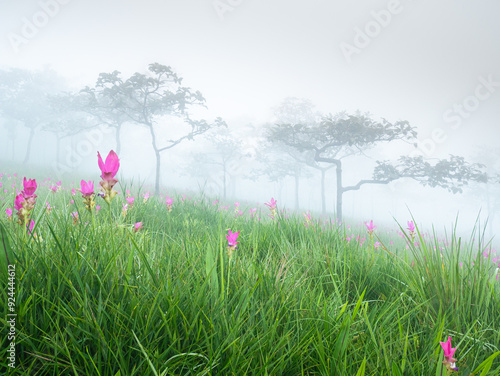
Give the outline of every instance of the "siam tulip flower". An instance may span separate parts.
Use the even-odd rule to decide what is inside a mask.
[[[370,238],[373,234],[374,229],[376,229],[376,227],[373,223],[373,220],[371,220],[370,223],[365,222],[365,224],[367,228],[368,232],[370,236]]]
[[[89,212],[91,212],[95,205],[94,196],[95,198],[94,187],[94,183],[90,180],[87,182],[83,180],[81,180],[81,188],[78,190],[82,193],[82,197],[84,201],[85,207]]]
[[[243,211],[242,211],[238,209],[236,209],[235,213],[236,217],[242,216],[243,215]]]
[[[98,164],[101,171],[101,177],[103,180],[99,183],[104,190],[104,199],[109,205],[117,193],[117,192],[113,190],[114,185],[119,181],[114,178],[118,171],[119,167],[119,159],[115,152],[111,150],[106,158],[106,162],[103,162],[102,157],[98,151]]]
[[[48,202],[46,202],[46,211],[48,215],[51,211],[52,211],[53,207],[52,208]]]
[[[269,203],[265,203],[266,207],[267,205],[268,207],[271,212],[272,213],[268,215],[273,219],[275,219],[277,212],[277,207],[276,209],[277,201],[273,198],[272,197]]]
[[[377,241],[377,242],[374,243],[374,248],[377,249],[380,247],[381,243]]]
[[[454,352],[455,354],[456,348],[451,348],[451,336],[449,336],[447,341],[445,342],[440,342],[441,347],[443,348],[445,360],[443,360],[443,364],[444,364],[448,371],[457,372],[458,368],[455,363],[457,360],[453,358]]]
[[[23,209],[23,205],[25,201],[24,195],[20,193],[15,197],[14,208],[14,209],[19,211]]]
[[[32,234],[34,227],[35,223],[33,219],[32,219],[28,227],[28,224],[27,227],[30,234]]]
[[[150,196],[149,190],[148,192],[146,192],[143,196],[143,203],[146,203]]]
[[[25,197],[33,196],[37,188],[37,184],[35,179],[31,179],[27,180],[26,177],[24,177],[23,184],[24,189],[23,192],[22,192]]]
[[[127,214],[128,208],[128,204],[123,204],[122,211],[122,215],[125,217]]]
[[[76,190],[74,187],[71,191],[72,196],[75,196],[76,194]]]
[[[85,197],[94,195],[94,185],[92,181],[88,181],[88,183],[83,180],[81,180],[81,189],[79,189],[83,196]]]
[[[310,213],[303,213],[304,219],[305,217],[305,221],[304,224],[306,228],[307,226],[312,224],[312,218]]]
[[[171,212],[172,211],[173,199],[174,198],[170,198],[167,194],[166,199],[166,203],[168,212]]]
[[[79,219],[79,213],[77,212],[72,212],[71,215],[73,219],[73,225],[76,225],[78,223]]]
[[[240,242],[237,239],[239,235],[240,232],[232,233],[231,229],[228,229],[228,235],[226,235],[226,238],[228,242],[227,250],[229,258],[231,260],[234,250],[238,248],[237,245]]]
[[[138,222],[134,224],[134,232],[136,232],[140,231],[143,227],[142,222]]]
[[[256,214],[257,209],[255,208],[251,208],[253,209],[249,209],[249,214],[250,212],[252,219]]]
[[[96,215],[98,213],[101,208],[99,205],[96,205]]]
[[[415,226],[413,221],[408,221],[407,223],[410,234],[413,243],[415,236]]]
[[[37,194],[36,196],[35,192],[37,188],[37,184],[35,179],[31,179],[27,180],[24,176],[23,184],[24,190],[20,193],[16,195],[15,199],[14,208],[18,211],[17,214],[19,219],[18,223],[27,227],[29,221],[29,217],[34,207],[36,200]]]
[[[132,208],[135,200],[135,197],[126,197],[126,200],[130,208]]]
[[[10,222],[12,220],[12,216],[13,212],[11,208],[7,208],[5,211],[5,213],[7,214],[7,218]]]

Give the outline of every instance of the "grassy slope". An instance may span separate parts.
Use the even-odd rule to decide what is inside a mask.
[[[22,231],[18,224],[2,219],[17,257],[17,369],[10,374],[72,375],[181,375],[355,375],[364,363],[366,375],[433,375],[441,371],[442,350],[438,343],[451,335],[461,375],[467,375],[497,350],[500,342],[500,282],[494,279],[490,263],[480,257],[476,259],[477,246],[453,243],[444,259],[426,245],[403,257],[404,241],[394,239],[394,245],[375,249],[368,239],[362,247],[354,241],[346,242],[343,227],[304,226],[302,218],[270,220],[263,208],[260,221],[246,213],[240,217],[204,201],[175,198],[173,211],[168,213],[163,202],[154,198],[145,203],[137,196],[135,205],[124,218],[120,195],[111,205],[112,213],[103,201],[94,222],[77,195],[73,206],[68,191],[51,194],[42,187],[35,214],[37,239]],[[230,261],[227,256],[225,235],[228,228],[240,232],[239,247]],[[0,349],[1,367],[5,366],[7,342],[6,327],[2,332]],[[488,375],[500,375],[500,364],[496,358]],[[136,234],[132,230],[132,223],[142,221],[145,228]],[[80,222],[74,226],[70,213],[76,209],[80,214]],[[46,200],[55,208],[48,215],[42,208]],[[8,306],[0,306],[0,321],[6,317]],[[468,261],[460,268],[458,256]],[[2,269],[2,286],[8,285]],[[7,302],[7,292],[2,289],[2,299]]]

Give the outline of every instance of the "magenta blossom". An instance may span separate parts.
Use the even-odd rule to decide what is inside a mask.
[[[142,222],[138,222],[134,224],[134,232],[137,232],[143,228]]]
[[[5,211],[5,214],[6,212],[8,218],[11,219],[13,212],[11,208],[7,208]]]
[[[25,176],[23,182],[24,189],[23,192],[24,197],[33,196],[37,188],[37,184],[35,179],[31,179],[27,180]]]
[[[23,204],[25,201],[24,195],[21,193],[15,197],[14,209],[18,210],[19,212],[22,208],[23,210]]]
[[[94,194],[94,185],[92,181],[88,181],[88,183],[83,180],[81,180],[81,188],[80,190],[82,194],[84,197],[88,197]]]
[[[99,183],[104,190],[104,199],[109,205],[114,197],[118,193],[112,189],[118,181],[114,178],[119,168],[119,161],[118,157],[115,152],[111,150],[108,155],[104,164],[99,151],[98,154],[98,164],[101,171],[101,177],[103,180]]]
[[[127,203],[131,206],[134,204],[135,198],[136,197],[127,197],[126,199]]]
[[[101,156],[98,151],[98,165],[102,172],[101,177],[104,181],[109,181],[113,179],[117,173],[120,165],[119,163],[119,159],[116,153],[112,149],[106,158],[104,164]]]
[[[456,348],[451,348],[451,336],[449,336],[447,341],[445,342],[440,342],[441,347],[442,346],[444,353],[445,360],[443,362],[448,370],[454,371],[458,371],[458,367],[456,367],[455,363],[457,360],[453,358],[454,352],[455,354]]]
[[[408,229],[410,232],[414,232],[415,230],[415,226],[413,221],[409,221],[407,222],[408,228]]]
[[[269,203],[265,203],[265,205],[269,207],[271,209],[275,209],[277,204],[277,201],[273,198],[272,197]]]
[[[27,227],[28,228],[30,233],[32,233],[33,229],[34,229],[35,223],[33,219],[32,219],[28,227],[28,224]]]
[[[374,229],[376,229],[376,227],[373,223],[373,220],[371,220],[370,223],[365,222],[365,224],[367,228],[368,232],[370,235],[373,234]]]
[[[237,245],[240,242],[237,239],[239,235],[240,232],[232,233],[231,229],[228,229],[228,235],[226,235],[226,238],[228,242],[227,251],[229,258],[231,260],[234,250],[238,248]]]
[[[239,235],[240,232],[232,233],[231,229],[228,230],[228,235],[226,235],[226,238],[228,242],[229,247],[233,247],[237,248],[237,246],[236,246],[239,242],[237,239]]]

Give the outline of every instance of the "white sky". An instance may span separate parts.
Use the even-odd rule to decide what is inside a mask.
[[[419,128],[423,139],[436,127],[444,128],[450,137],[443,150],[453,151],[453,140],[479,141],[479,136],[498,131],[497,126],[500,115],[500,84],[487,100],[482,100],[459,130],[452,130],[442,117],[445,111],[474,93],[481,77],[493,76],[500,83],[500,3],[495,0],[477,2],[406,0],[375,1],[277,0],[150,0],[142,1],[120,0],[101,1],[93,0],[2,0],[0,19],[0,63],[3,67],[14,66],[37,68],[47,65],[71,79],[75,85],[94,83],[98,73],[119,70],[126,74],[146,70],[148,63],[155,62],[170,65],[184,78],[184,83],[203,92],[211,113],[226,118],[247,116],[262,120],[269,118],[270,109],[287,96],[308,97],[323,112],[360,109],[391,120],[406,119]],[[390,6],[398,12],[378,31],[372,23],[373,39],[348,62],[339,46],[344,42],[354,46],[355,28],[366,29],[374,19],[374,13],[386,12]],[[25,19],[32,22],[44,5],[56,2],[60,6],[33,37],[26,34]],[[19,45],[17,54],[11,43],[12,33],[27,39],[27,43]],[[213,5],[217,4],[238,4],[219,17]]]

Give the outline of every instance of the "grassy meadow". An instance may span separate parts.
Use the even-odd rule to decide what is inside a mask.
[[[22,189],[22,177],[5,174],[0,178],[0,223],[4,243],[0,242],[2,301],[8,302],[7,256],[15,266],[15,369],[7,365],[9,305],[0,305],[2,325],[0,368],[10,375],[318,375],[447,375],[441,345],[450,335],[459,375],[500,375],[500,281],[498,277],[498,259],[478,228],[471,231],[471,239],[459,239],[451,229],[447,240],[415,229],[413,241],[405,223],[388,230],[375,228],[371,236],[364,225],[350,227],[325,218],[286,211],[278,203],[274,220],[268,206],[248,203],[220,202],[214,198],[169,191],[170,209],[166,203],[166,194],[144,198],[145,189],[123,183],[115,186],[121,192],[108,204],[99,196],[94,197],[101,210],[86,209],[80,192],[70,192],[81,185],[56,187],[51,181],[38,182],[36,204],[29,217],[35,221],[31,231],[18,224],[15,210],[9,219],[5,211],[14,207],[15,188]],[[230,254],[226,237],[229,229],[239,233],[237,248]]]

